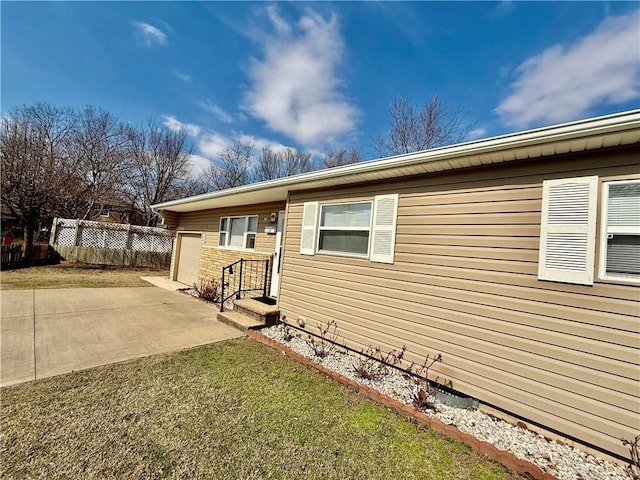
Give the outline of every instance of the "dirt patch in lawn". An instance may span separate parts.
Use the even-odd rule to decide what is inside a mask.
[[[74,262],[66,262],[56,265],[31,267],[0,272],[0,289],[32,289],[55,288],[76,288],[80,287],[91,288],[114,287],[137,287],[152,286],[147,282],[141,280],[139,276],[168,276],[168,269],[162,269],[127,267],[102,265],[93,265]]]
[[[0,477],[5,478],[87,478],[346,479],[516,479],[501,466],[484,460],[464,445],[419,427],[370,402],[313,370],[247,338],[166,355],[156,356],[2,389],[2,403],[0,419]]]

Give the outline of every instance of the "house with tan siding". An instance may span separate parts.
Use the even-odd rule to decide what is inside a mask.
[[[433,367],[433,377],[459,391],[480,400],[482,406],[555,433],[572,442],[621,458],[629,455],[619,438],[633,438],[640,430],[640,110],[613,115],[279,179],[154,205],[163,215],[164,223],[177,229],[171,278],[188,284],[205,279],[220,278],[222,267],[242,258],[269,260],[268,290],[280,312],[292,323],[301,318],[311,326],[334,319],[347,346],[359,350],[371,344],[387,350],[407,345],[407,361],[419,361],[427,354],[441,353],[445,361]]]

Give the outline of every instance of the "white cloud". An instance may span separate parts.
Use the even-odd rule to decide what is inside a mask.
[[[515,7],[513,0],[503,0],[494,7],[490,13],[490,18],[497,18],[506,16],[513,12]]]
[[[190,74],[186,74],[178,71],[175,71],[174,74],[181,80],[185,82],[190,83],[192,82],[192,78]]]
[[[268,146],[274,149],[287,148],[293,148],[265,138],[239,132],[232,132],[230,136],[225,135],[211,130],[204,130],[198,125],[182,122],[173,116],[163,115],[163,125],[172,130],[177,132],[184,131],[189,135],[194,138],[197,153],[191,156],[191,160],[195,170],[199,173],[208,166],[209,161],[218,157],[222,150],[237,141],[250,142],[255,146],[254,154],[259,155],[262,149]]]
[[[163,124],[168,128],[176,132],[181,131],[185,131],[189,136],[195,137],[199,135],[202,129],[197,125],[188,123],[184,123],[179,121],[175,117],[171,116],[164,115],[163,118],[164,119]]]
[[[264,147],[271,147],[272,149],[291,148],[296,149],[285,145],[279,142],[260,137],[256,137],[252,135],[240,133],[235,133],[232,138],[223,135],[216,132],[208,132],[202,134],[197,141],[197,147],[199,152],[204,156],[210,159],[215,159],[225,147],[230,146],[234,141],[251,142],[254,146],[254,154],[259,155]]]
[[[505,124],[520,128],[542,123],[555,123],[583,118],[591,108],[601,105],[617,105],[640,97],[640,33],[639,10],[625,16],[607,18],[591,33],[568,45],[557,44],[523,62],[516,70],[517,77],[511,87],[512,93],[500,103],[496,110]]]
[[[309,8],[294,26],[281,19],[274,6],[265,8],[274,33],[264,36],[262,59],[251,58],[248,72],[251,86],[245,97],[245,108],[253,116],[265,121],[272,130],[284,134],[305,145],[328,141],[354,129],[358,112],[340,91],[341,82],[335,72],[342,59],[344,46],[338,30],[338,20],[334,14],[327,20]]]
[[[192,168],[189,174],[190,178],[197,178],[202,175],[206,172],[211,164],[210,159],[204,157],[196,154],[192,154],[189,158]]]
[[[198,150],[205,156],[211,159],[216,158],[221,151],[226,147],[232,144],[232,140],[220,134],[214,132],[212,133],[205,133],[198,139],[197,144]]]
[[[134,21],[133,23],[139,36],[144,42],[148,46],[155,44],[164,46],[168,44],[167,36],[163,31],[156,27],[150,24],[143,22],[138,21]]]
[[[212,113],[220,120],[226,123],[233,123],[233,117],[229,114],[217,104],[208,99],[204,99],[200,104],[202,108]]]
[[[472,130],[468,133],[467,138],[468,140],[472,140],[476,139],[481,138],[486,134],[486,129],[481,127]]]
[[[264,148],[269,147],[274,150],[278,150],[284,148],[294,148],[292,147],[288,147],[278,142],[273,141],[263,138],[245,134],[241,134],[236,137],[236,140],[246,142],[251,142],[254,146],[257,154]]]

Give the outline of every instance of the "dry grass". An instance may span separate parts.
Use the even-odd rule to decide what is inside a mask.
[[[73,262],[67,262],[57,265],[32,267],[0,272],[0,289],[32,289],[55,288],[71,288],[84,287],[89,288],[112,287],[137,287],[152,286],[147,282],[140,280],[139,276],[168,276],[168,269],[157,269],[84,264]]]
[[[501,466],[486,461],[465,446],[419,427],[369,402],[344,387],[274,351],[246,338],[209,346],[107,366],[3,389],[0,422],[0,475],[3,479],[24,478],[130,479],[149,478],[284,479],[516,479]]]

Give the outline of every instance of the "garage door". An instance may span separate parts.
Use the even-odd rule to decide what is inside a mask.
[[[180,234],[180,245],[176,281],[189,285],[193,285],[198,278],[201,244],[201,234]]]

